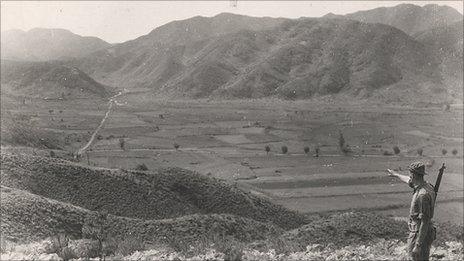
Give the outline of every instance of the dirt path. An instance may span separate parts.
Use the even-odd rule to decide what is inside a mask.
[[[105,115],[98,126],[93,133],[90,139],[86,145],[81,148],[77,151],[76,156],[79,157],[91,146],[97,135],[100,130],[103,126],[106,120],[110,114],[113,107],[113,105],[116,101],[115,99],[122,94],[121,90],[119,93],[111,97],[108,103],[108,108],[105,114]]]

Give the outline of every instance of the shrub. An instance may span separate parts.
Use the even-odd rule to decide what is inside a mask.
[[[269,153],[271,149],[269,145],[267,145],[266,144],[265,149],[267,155]]]
[[[443,148],[441,152],[442,152],[443,155],[446,155],[447,154],[447,150]]]
[[[282,154],[286,154],[288,151],[287,145],[286,147],[285,145],[281,147]]]
[[[102,140],[103,138],[103,136],[99,134],[98,136],[97,134],[97,140]]]
[[[424,155],[423,154],[423,149],[422,148],[418,148],[417,150],[417,154],[420,156]]]
[[[143,162],[142,164],[138,164],[135,169],[139,171],[147,171],[148,169],[148,168]]]
[[[175,143],[173,145],[176,150],[178,150],[180,146],[179,144]]]
[[[393,150],[396,155],[400,153],[400,150],[398,146],[394,146],[393,149]]]
[[[307,146],[305,146],[304,149],[304,153],[307,154],[310,152],[310,148]]]
[[[55,157],[56,155],[56,153],[55,152],[51,150],[49,153],[50,157]]]
[[[444,109],[446,111],[450,111],[450,104],[445,104]]]
[[[391,156],[394,154],[392,152],[384,150],[382,153],[384,156]]]
[[[456,156],[458,153],[457,149],[453,149],[452,152],[452,154]]]

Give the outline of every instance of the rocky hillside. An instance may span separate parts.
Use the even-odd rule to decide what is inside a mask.
[[[60,59],[66,59],[76,57],[82,57],[100,49],[107,48],[110,44],[96,37],[84,37],[63,29],[55,29],[35,28],[26,32],[21,30],[9,30],[1,33],[1,58],[4,59],[33,61],[42,61]]]
[[[89,96],[98,97],[106,97],[111,93],[111,89],[97,82],[79,69],[75,67],[66,66],[56,62],[22,62],[2,60],[1,65],[1,78],[2,90],[8,94],[21,95],[44,98],[59,98],[63,99]]]
[[[86,167],[82,165],[59,159],[22,154],[2,153],[2,169],[1,184],[13,188],[23,190],[51,199],[70,204],[90,210],[107,210],[111,215],[143,219],[154,219],[175,218],[193,214],[229,214],[248,218],[264,222],[271,222],[283,228],[294,228],[306,223],[305,218],[299,214],[240,190],[218,180],[203,176],[197,173],[177,168],[169,169],[161,169],[153,173],[132,172]]]
[[[463,16],[456,10],[448,6],[441,6],[434,4],[429,4],[422,7],[411,4],[401,4],[393,7],[382,7],[364,11],[360,11],[345,15],[339,15],[329,14],[324,17],[331,18],[346,18],[369,23],[381,23],[395,27],[405,32],[410,35],[423,31],[438,27],[450,25],[463,19]]]
[[[416,40],[425,45],[428,50],[435,55],[436,59],[440,62],[440,68],[445,81],[446,81],[449,86],[453,87],[457,95],[462,95],[463,65],[463,29],[464,25],[462,20],[446,26],[438,27],[417,33],[413,36]]]
[[[96,53],[91,56],[75,61],[74,64],[99,80],[110,85],[120,84],[128,88],[145,88],[166,96],[207,97],[215,96],[233,98],[256,98],[274,96],[289,98],[306,98],[318,95],[345,93],[366,97],[376,90],[394,84],[410,80],[417,85],[427,81],[440,86],[441,78],[437,62],[429,55],[424,46],[400,30],[382,24],[368,24],[345,19],[301,19],[286,21],[271,29],[255,31],[245,30],[221,36],[185,41],[173,40],[172,44],[150,41],[151,45],[146,44],[145,37]]]

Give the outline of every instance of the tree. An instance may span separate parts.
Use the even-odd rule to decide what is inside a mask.
[[[52,149],[49,153],[50,157],[55,157],[56,155],[54,151]]]
[[[345,145],[345,140],[342,132],[340,130],[339,133],[339,137],[338,141],[340,150],[343,152]]]
[[[315,149],[315,157],[319,157],[319,154],[320,150],[319,146],[316,146]]]
[[[119,141],[120,148],[123,150],[125,150],[125,139],[124,138],[120,138]]]
[[[393,149],[393,150],[396,155],[400,153],[400,150],[398,146],[394,146]]]
[[[417,150],[417,154],[420,156],[424,155],[423,154],[423,149],[422,148],[418,148]]]
[[[286,154],[288,151],[287,145],[286,147],[285,145],[281,147],[282,154]]]
[[[458,153],[457,149],[453,149],[452,152],[452,154],[456,156]]]
[[[447,154],[447,151],[444,147],[442,150],[442,154],[445,155]]]
[[[271,149],[269,145],[267,145],[266,144],[265,149],[267,155],[269,153]]]
[[[309,146],[305,146],[304,149],[304,153],[307,154],[311,151],[310,150]]]
[[[177,150],[178,150],[180,146],[179,144],[175,143],[173,145],[176,151]]]

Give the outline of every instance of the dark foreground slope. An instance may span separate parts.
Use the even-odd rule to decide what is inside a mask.
[[[105,210],[114,215],[134,218],[149,219],[155,219],[174,218],[194,214],[230,214],[265,222],[271,222],[285,229],[295,228],[305,223],[305,218],[299,214],[285,209],[268,201],[242,191],[216,179],[203,176],[197,173],[177,168],[161,169],[152,173],[130,172],[118,170],[99,169],[86,167],[82,165],[58,159],[20,154],[2,153],[2,168],[1,185],[23,190],[48,198],[71,204],[90,210]]]
[[[63,65],[57,62],[21,62],[2,60],[1,65],[1,76],[2,92],[15,95],[21,95],[27,97],[54,98],[59,98],[64,99],[68,98],[89,97],[107,97],[110,93],[109,88],[99,83],[77,68]]]
[[[319,95],[346,93],[365,97],[376,91],[391,85],[407,82],[406,88],[413,90],[425,82],[444,88],[440,85],[441,77],[438,64],[422,45],[400,30],[386,25],[376,24],[368,24],[346,19],[301,19],[286,21],[273,28],[255,31],[245,30],[220,36],[188,41],[162,42],[140,38],[123,45],[119,45],[74,62],[79,67],[98,79],[110,85],[121,84],[128,88],[144,88],[166,96],[201,98],[215,96],[233,98],[257,98],[275,96],[290,98],[307,98]]]
[[[223,214],[195,214],[172,219],[156,220],[146,220],[120,217],[109,214],[107,225],[109,229],[109,234],[113,237],[124,237],[128,235],[134,235],[145,243],[167,243],[174,239],[180,242],[193,242],[199,239],[221,233],[231,236],[240,241],[246,242],[276,236],[284,232],[279,228],[267,223],[262,223],[246,218]],[[82,238],[82,227],[86,219],[97,213],[69,204],[32,194],[24,191],[2,186],[1,209],[2,221],[1,225],[2,235],[5,239],[13,241],[30,241],[39,240],[62,232],[73,238]]]

